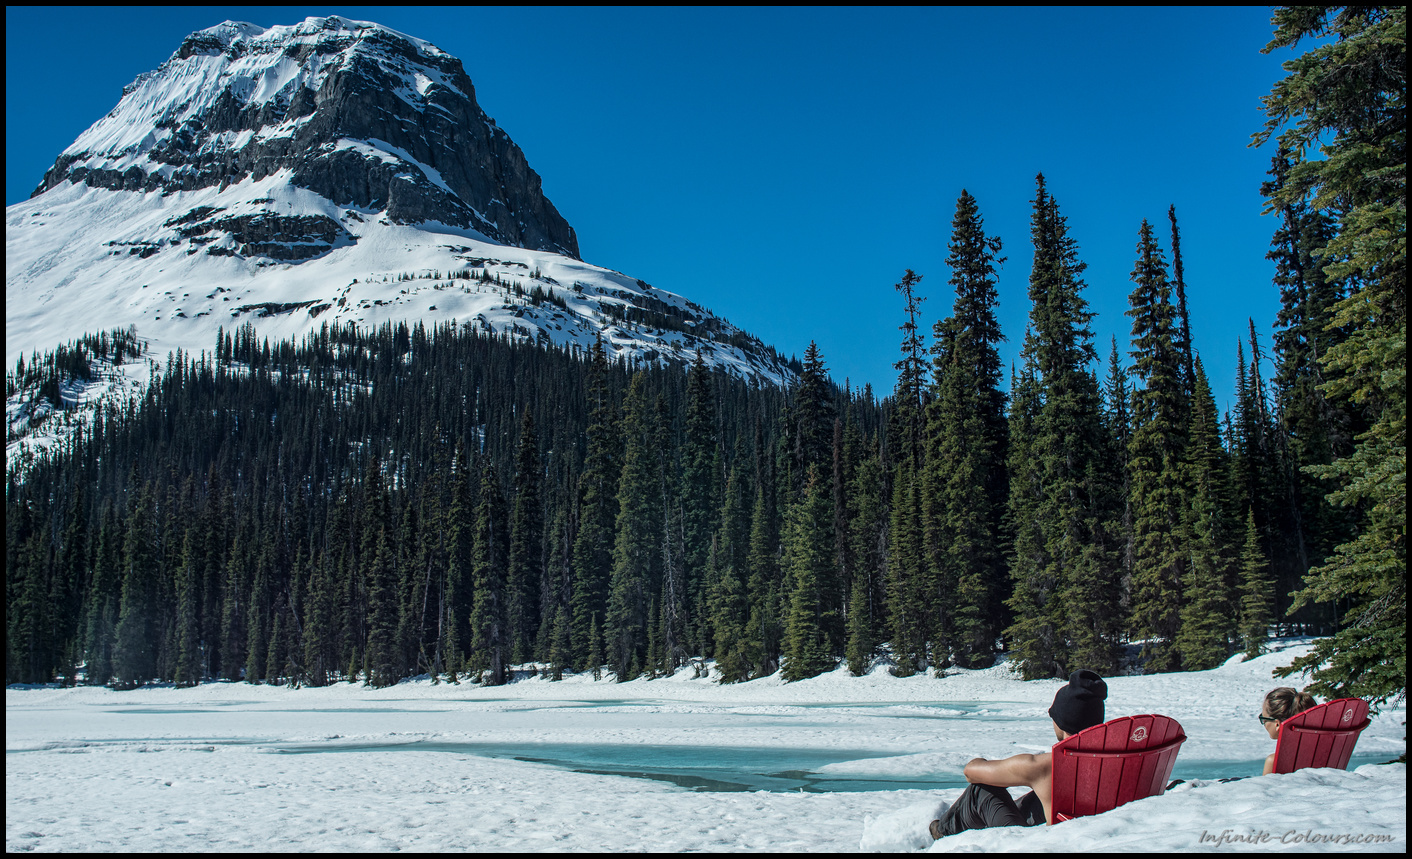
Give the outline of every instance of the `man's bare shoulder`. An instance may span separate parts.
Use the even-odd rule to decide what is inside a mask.
[[[974,759],[966,765],[964,772],[968,782],[1004,787],[1035,786],[1050,779],[1052,764],[1052,753],[1047,752],[1038,754],[1022,754],[999,760]]]

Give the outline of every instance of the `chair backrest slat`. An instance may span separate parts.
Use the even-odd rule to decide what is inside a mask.
[[[1083,731],[1055,745],[1053,749],[1052,822],[1101,813],[1135,800],[1162,793],[1169,777],[1179,749],[1186,738],[1176,720],[1156,714],[1119,718]]]
[[[1140,797],[1150,795],[1147,791],[1151,781],[1151,768],[1156,766],[1157,762],[1152,755],[1144,753],[1157,739],[1154,735],[1154,721],[1158,718],[1151,715],[1133,716],[1125,730],[1120,731],[1124,734],[1122,738],[1128,752],[1135,752],[1139,755],[1126,770],[1124,781],[1118,794],[1116,805],[1124,804]],[[1120,729],[1119,725],[1113,725],[1114,729]]]
[[[1341,733],[1331,738],[1332,748],[1326,766],[1342,769],[1346,769],[1358,737],[1358,733]]]

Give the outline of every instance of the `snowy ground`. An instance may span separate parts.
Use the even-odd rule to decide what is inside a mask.
[[[1361,736],[1350,772],[1318,770],[1217,784],[1215,777],[1256,774],[1273,745],[1255,719],[1273,668],[1304,648],[1289,641],[1285,651],[1207,672],[1109,679],[1108,717],[1160,711],[1180,720],[1188,736],[1173,774],[1189,781],[1164,795],[1059,826],[965,833],[932,845],[925,826],[959,793],[965,760],[1047,750],[1053,739],[1046,712],[1059,681],[1019,682],[1003,666],[945,677],[896,679],[882,670],[854,679],[842,671],[790,685],[773,678],[723,687],[685,671],[672,678],[620,684],[574,676],[558,683],[530,678],[500,689],[413,681],[380,691],[349,684],[310,690],[214,682],[194,689],[150,688],[120,694],[101,689],[10,688],[6,692],[6,850],[241,850],[712,851],[997,850],[1031,851],[1406,850],[1406,767],[1373,765],[1405,751],[1405,708],[1386,709]]]

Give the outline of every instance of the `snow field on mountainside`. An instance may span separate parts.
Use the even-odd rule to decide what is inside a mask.
[[[252,322],[263,339],[297,339],[329,322],[374,328],[385,323],[469,324],[485,331],[587,350],[600,336],[611,356],[651,360],[652,353],[688,364],[696,354],[738,376],[785,384],[787,371],[710,336],[618,324],[604,309],[622,310],[649,299],[681,311],[692,324],[713,318],[681,297],[660,289],[646,290],[632,277],[558,254],[496,244],[471,230],[431,223],[413,226],[390,223],[383,214],[338,205],[290,184],[287,170],[260,179],[172,194],[125,192],[68,184],[7,208],[7,279],[6,336],[7,364],[34,351],[46,351],[88,333],[132,325],[157,356],[179,348],[191,354],[213,350],[216,332]],[[235,250],[228,238],[197,247],[174,239],[172,221],[207,207],[223,217],[251,216],[274,210],[282,217],[325,217],[337,222],[354,240],[339,240],[326,254],[297,264],[211,253]],[[512,290],[517,286],[527,295],[537,286],[566,303],[567,311],[548,303],[536,307]],[[500,279],[502,286],[455,279],[452,275],[465,271]],[[356,145],[369,159],[387,154],[366,140]],[[267,315],[265,305],[304,306]],[[717,319],[726,334],[736,330]]]
[[[249,850],[708,851],[1001,850],[1029,851],[1372,850],[1403,852],[1406,846],[1406,766],[1373,764],[1405,751],[1405,705],[1383,709],[1359,740],[1352,772],[1318,770],[1217,784],[1215,777],[1256,773],[1273,746],[1255,718],[1273,669],[1306,649],[1307,642],[1286,641],[1281,652],[1203,672],[1109,679],[1108,717],[1159,712],[1180,720],[1188,736],[1173,774],[1188,781],[1164,795],[1056,827],[971,832],[930,845],[926,824],[961,792],[959,770],[968,759],[1046,750],[1053,739],[1046,711],[1060,681],[1019,682],[1005,665],[932,677],[894,678],[881,667],[858,679],[842,670],[788,685],[777,676],[725,687],[685,669],[670,678],[619,683],[573,674],[557,684],[535,676],[496,689],[412,680],[379,691],[347,683],[316,690],[217,682],[187,689],[152,687],[121,693],[103,689],[9,688],[6,694],[6,850]],[[802,780],[806,791],[726,789],[714,779],[750,779]],[[793,754],[809,772],[760,773]],[[635,767],[656,777],[622,775]]]

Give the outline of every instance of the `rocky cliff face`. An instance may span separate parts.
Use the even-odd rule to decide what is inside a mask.
[[[342,207],[382,214],[394,224],[440,223],[474,230],[501,244],[580,257],[575,233],[542,192],[541,182],[517,145],[477,105],[473,86],[460,61],[428,43],[373,24],[331,17],[307,19],[299,25],[267,28],[232,21],[192,34],[165,64],[128,85],[118,106],[62,153],[35,192],[36,196],[67,181],[115,190],[176,192],[226,186],[287,171],[288,181]],[[356,239],[331,218],[291,217],[272,210],[234,217],[200,217],[175,225],[181,238],[200,243],[234,238],[209,249],[297,262]]]

